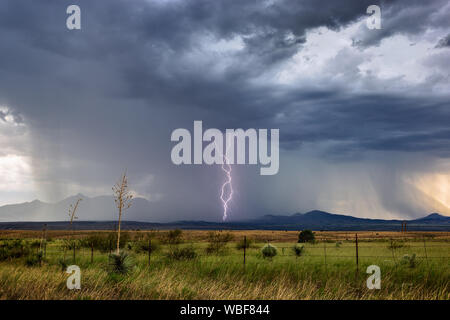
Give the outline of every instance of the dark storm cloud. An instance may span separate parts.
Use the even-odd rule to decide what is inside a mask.
[[[370,1],[349,1],[344,5],[334,1],[319,4],[317,1],[295,1],[291,0],[275,1],[272,5],[259,0],[243,1],[210,1],[206,0],[164,1],[124,1],[116,0],[106,3],[87,1],[74,1],[83,8],[83,27],[88,30],[82,37],[75,37],[63,28],[66,16],[61,14],[71,1],[42,1],[31,3],[24,1],[3,1],[0,7],[3,13],[0,26],[13,31],[22,36],[33,45],[49,51],[73,57],[84,57],[98,58],[107,53],[115,53],[119,50],[147,50],[141,46],[147,41],[165,46],[176,51],[187,50],[191,44],[192,36],[200,32],[211,32],[219,38],[227,38],[237,35],[246,36],[248,51],[257,55],[270,54],[297,44],[303,42],[305,30],[320,26],[337,28],[355,19],[363,14]],[[291,32],[296,39],[286,41],[285,36]]]
[[[447,35],[447,36],[439,40],[439,41],[436,46],[436,48],[439,48],[450,47],[450,34]]]
[[[382,39],[398,34],[416,35],[422,33],[431,27],[441,28],[447,31],[450,27],[450,22],[448,18],[448,1],[444,0],[423,1],[419,0],[414,0],[410,1],[394,1],[396,2],[387,1],[380,3],[381,11],[381,30],[367,30],[367,28],[361,28],[359,36],[355,38],[355,44],[361,46],[371,46],[378,45]]]
[[[30,1],[4,0],[0,4],[0,102],[14,109],[14,119],[23,119],[30,128],[33,150],[33,170],[37,180],[57,182],[49,193],[57,194],[65,183],[75,180],[81,185],[111,184],[111,173],[128,166],[133,179],[139,180],[143,173],[155,175],[156,186],[149,186],[147,191],[163,193],[166,197],[158,208],[163,214],[176,216],[178,209],[192,218],[205,217],[213,210],[219,211],[216,192],[220,184],[213,169],[174,167],[170,161],[170,132],[179,127],[191,128],[193,120],[204,120],[206,127],[231,128],[281,128],[281,144],[286,149],[301,149],[304,143],[333,142],[322,154],[332,159],[338,153],[345,158],[370,150],[387,150],[424,152],[438,156],[448,156],[450,111],[447,100],[430,94],[412,98],[406,94],[344,94],[338,86],[327,85],[290,87],[252,81],[302,50],[308,30],[322,26],[337,30],[365,16],[367,6],[377,3],[371,0],[335,1],[188,0],[184,1]],[[448,26],[448,20],[432,14],[445,6],[445,1],[389,1],[380,3],[385,14],[382,32],[363,33],[355,42],[365,46],[376,44],[382,39],[396,33],[418,34],[430,26]],[[243,47],[220,72],[214,72],[215,63],[221,61],[221,55],[211,61],[200,54],[198,46],[233,40],[237,37],[242,40]],[[80,4],[82,15],[82,31],[70,31],[65,28],[66,9],[69,4]],[[189,187],[192,181],[203,186],[201,191]],[[247,208],[253,208],[256,202],[249,196]],[[257,204],[262,213],[264,204]],[[7,115],[0,112],[1,120]]]
[[[325,99],[308,100],[309,107],[301,109],[301,114],[295,109],[287,111],[289,121],[282,125],[290,129],[285,137],[286,143],[300,141],[309,142],[332,141],[343,143],[330,149],[329,155],[335,154],[338,150],[341,155],[347,151],[353,153],[358,150],[362,152],[367,149],[371,150],[424,151],[440,156],[448,157],[450,133],[447,125],[450,120],[450,111],[448,99],[426,99],[381,95],[352,96],[352,99],[346,99],[338,95]],[[308,101],[301,97],[297,100]],[[301,115],[302,120],[298,121]]]
[[[31,100],[45,92],[61,90],[61,99],[75,99],[76,94],[85,94],[94,88],[105,95],[133,99],[141,99],[167,107],[179,105],[188,110],[192,108],[208,109],[212,118],[226,110],[226,116],[240,125],[258,124],[264,126],[271,122],[276,113],[287,112],[292,115],[291,122],[297,123],[295,114],[306,113],[309,124],[298,122],[300,139],[364,139],[370,134],[377,136],[382,129],[385,136],[408,124],[404,134],[413,133],[417,127],[410,114],[420,112],[431,113],[429,117],[420,117],[420,122],[431,117],[436,123],[424,123],[420,130],[429,129],[439,132],[449,115],[440,108],[416,107],[420,111],[408,110],[409,100],[400,98],[361,97],[337,98],[338,93],[328,90],[318,91],[287,92],[282,96],[273,97],[270,93],[277,89],[251,85],[247,81],[275,63],[293,55],[304,40],[306,30],[320,26],[336,29],[364,15],[366,7],[374,1],[349,1],[344,3],[337,1],[276,1],[272,4],[259,1],[191,1],[147,2],[111,1],[107,4],[89,1],[77,1],[82,9],[82,32],[70,32],[65,27],[65,9],[69,2],[40,1],[31,3],[24,1],[3,1],[0,7],[1,16],[0,23],[2,37],[0,69],[13,73],[11,78],[2,80],[5,88],[15,86],[14,81],[21,81],[17,74],[28,78],[23,85],[37,86],[41,91],[33,94],[31,87],[27,94]],[[220,79],[199,68],[187,66],[176,59],[198,44],[193,40],[204,32],[208,32],[218,39],[229,39],[236,35],[244,36],[245,51],[240,54],[245,62],[229,66]],[[385,28],[389,33],[402,32],[414,33],[440,21],[431,20],[431,15],[445,4],[441,1],[426,2],[420,1],[389,1],[381,4],[386,10],[386,20],[393,25]],[[40,102],[40,113],[47,116],[43,109],[54,110],[57,106]],[[25,101],[19,105],[26,112],[35,107]],[[363,120],[366,128],[363,137],[357,126]],[[296,127],[285,133],[285,137],[295,137]],[[289,106],[301,100],[302,104],[289,111]],[[18,101],[25,100],[17,90],[16,97]],[[6,97],[14,94],[3,92]]]

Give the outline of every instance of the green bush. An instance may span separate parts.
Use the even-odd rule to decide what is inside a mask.
[[[182,241],[182,230],[178,229],[174,229],[176,230],[169,230],[165,237],[164,242],[170,245],[176,245],[181,243]]]
[[[178,260],[188,260],[193,259],[197,257],[197,254],[193,246],[187,246],[189,247],[179,248],[178,247],[173,249],[168,252],[167,256],[169,259]]]
[[[79,241],[79,246],[90,248],[93,246],[95,250],[98,250],[104,253],[116,250],[117,246],[117,232],[107,232],[109,233],[90,234],[87,238],[80,240],[76,240]],[[121,232],[120,241],[120,248],[128,247],[128,243],[131,238],[129,232]],[[71,241],[70,239],[66,241]]]
[[[315,237],[314,233],[310,230],[304,230],[300,232],[298,238],[298,243],[313,242],[315,241]]]
[[[304,247],[305,246],[296,244],[293,248],[294,253],[296,257],[299,257],[303,255],[304,251]]]
[[[261,250],[261,252],[264,258],[268,258],[270,259],[276,256],[277,254],[277,248],[274,246],[270,244],[266,244]]]
[[[34,254],[30,254],[25,261],[25,264],[30,267],[40,265],[43,259],[43,254],[40,250],[39,252]]]
[[[233,239],[233,235],[230,233],[213,232],[209,232],[208,235],[208,241],[209,243],[206,249],[206,253],[211,254],[219,254],[223,252],[226,247],[227,243]]]
[[[31,246],[27,242],[20,240],[5,240],[0,243],[0,261],[18,258],[29,255],[31,252]]]
[[[388,249],[394,250],[395,249],[404,248],[405,246],[405,244],[401,242],[397,241],[391,241],[391,242],[388,247]]]
[[[137,253],[147,253],[149,248],[149,241],[147,240],[139,240],[129,243],[129,244],[131,248],[130,249]],[[152,253],[158,251],[160,248],[160,244],[157,240],[152,240],[150,244],[150,250]]]
[[[42,243],[38,240],[34,240],[29,243],[26,244],[31,248],[35,248],[34,249],[40,248],[41,244]]]
[[[82,246],[83,242],[82,240],[74,239],[63,239],[63,247],[67,250],[79,249]]]
[[[247,249],[251,247],[253,245],[253,241],[251,239],[247,239],[244,243],[244,238],[236,243],[236,249],[240,250],[244,249],[244,246]]]

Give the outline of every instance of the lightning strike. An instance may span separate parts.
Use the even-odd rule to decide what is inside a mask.
[[[223,171],[224,171],[226,176],[226,180],[223,185],[222,185],[220,198],[222,202],[223,206],[223,220],[224,222],[227,218],[228,208],[228,204],[232,199],[233,192],[232,183],[232,178],[231,174],[232,170],[230,163],[229,165],[229,160],[227,156],[227,151],[223,157],[224,158],[224,162],[221,167]],[[230,189],[229,190],[227,194],[226,189]]]

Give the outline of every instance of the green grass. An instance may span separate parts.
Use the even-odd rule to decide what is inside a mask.
[[[88,247],[77,250],[75,263],[70,250],[66,252],[67,265],[76,264],[82,269],[81,290],[69,291],[65,284],[68,276],[57,262],[63,258],[62,240],[55,240],[47,244],[46,257],[42,266],[26,267],[24,257],[0,262],[0,299],[7,299],[449,299],[450,261],[450,244],[445,241],[428,241],[425,249],[421,241],[402,242],[402,246],[391,249],[388,241],[360,242],[358,249],[359,261],[357,272],[355,243],[345,241],[338,247],[334,242],[307,244],[301,257],[296,257],[292,249],[295,243],[275,243],[279,253],[272,259],[263,259],[260,250],[265,243],[256,243],[246,251],[246,265],[243,264],[243,250],[236,250],[236,243],[229,243],[224,253],[220,255],[206,255],[206,242],[185,243],[178,246],[194,246],[198,256],[194,259],[177,261],[166,257],[171,246],[163,245],[152,254],[149,267],[147,253],[131,253],[136,267],[127,275],[112,275],[108,273],[108,253],[94,251],[94,262],[91,264],[91,251]],[[381,268],[381,290],[368,290],[366,286],[366,268],[373,263]],[[416,254],[417,264],[413,269],[401,261],[404,254]]]

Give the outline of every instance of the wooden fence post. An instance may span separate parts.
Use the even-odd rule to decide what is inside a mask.
[[[397,267],[397,264],[394,252],[395,248],[394,242],[393,241],[391,237],[391,244],[392,256],[395,264]]]
[[[91,243],[91,263],[95,262],[94,261],[94,245],[95,244]]]
[[[44,249],[43,256],[45,259],[46,255],[46,248],[47,234],[46,230],[47,224],[44,224]]]
[[[148,244],[148,264],[150,267],[151,252],[151,239],[149,239]]]
[[[426,246],[425,237],[423,239],[424,248],[425,252],[425,256],[427,264],[427,267],[429,267],[429,264],[427,254]]]
[[[324,239],[324,256],[325,270],[327,273],[327,267],[326,252],[326,243]]]
[[[358,237],[356,233],[355,235],[355,239],[356,255],[356,272],[359,273],[359,261],[358,244]]]
[[[245,269],[246,259],[246,254],[247,240],[245,235],[244,238],[244,259],[243,261],[244,267]]]
[[[76,248],[75,239],[73,243],[72,242],[73,246],[73,259],[75,265],[76,262]]]

